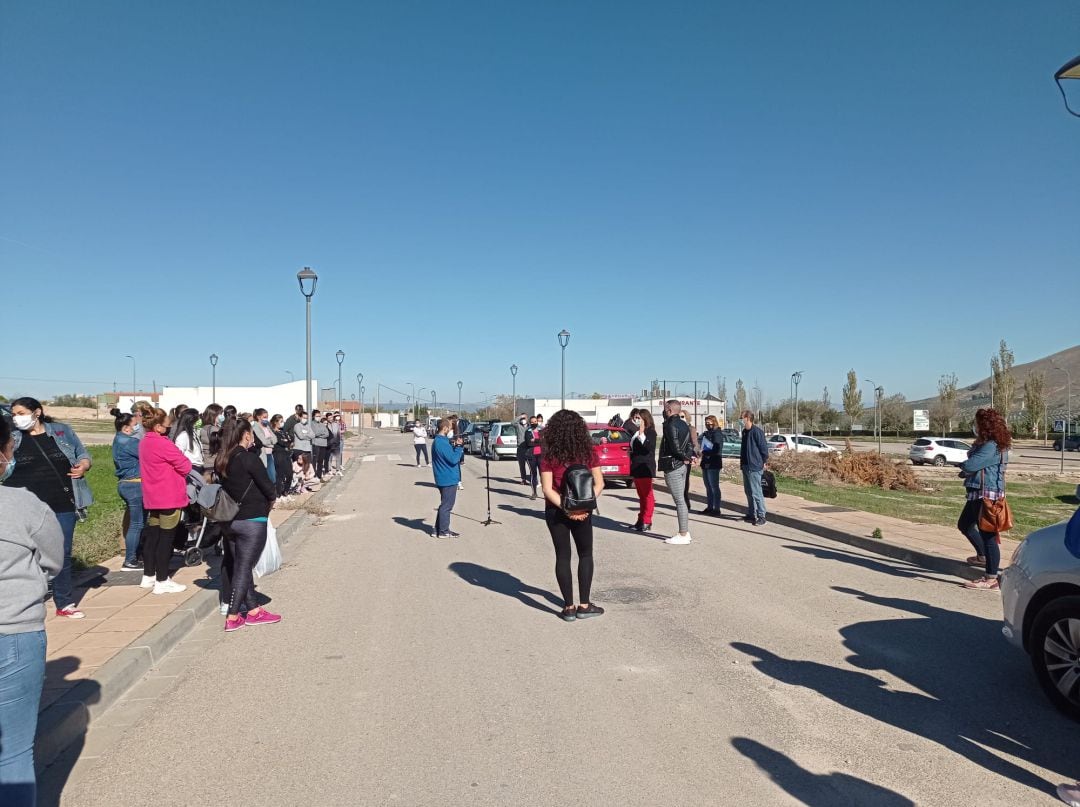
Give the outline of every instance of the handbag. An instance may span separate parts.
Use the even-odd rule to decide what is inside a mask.
[[[198,503],[202,514],[207,520],[215,522],[228,522],[234,520],[239,511],[240,504],[230,496],[220,484],[207,484],[202,487],[198,495]],[[252,485],[252,479],[241,497],[241,501],[245,498]]]
[[[772,499],[777,497],[777,489],[775,475],[769,470],[762,471],[762,493],[763,497]]]
[[[1013,516],[1009,505],[1004,495],[996,500],[984,496],[981,500],[981,506],[977,525],[978,529],[984,532],[996,533],[1007,532],[1014,526]],[[983,470],[983,479],[986,474]]]

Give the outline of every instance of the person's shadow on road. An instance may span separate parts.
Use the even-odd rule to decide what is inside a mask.
[[[68,742],[62,749],[51,748],[46,753],[58,753],[38,776],[37,791],[37,807],[58,807],[64,789],[75,765],[80,759],[85,743],[90,718],[87,706],[99,702],[101,688],[97,681],[88,678],[78,681],[72,689],[67,691],[46,719],[50,721],[56,720],[58,715],[64,715],[65,729],[49,739],[53,741],[61,737]],[[69,681],[68,677],[80,668],[80,659],[74,656],[65,656],[47,661],[45,676],[46,686],[54,686]],[[49,732],[52,725],[44,725],[39,714],[38,735]],[[9,802],[0,787],[0,804],[18,803],[14,798]],[[42,749],[39,744],[38,748],[39,760]]]
[[[423,518],[417,518],[411,519],[400,516],[394,516],[393,521],[399,525],[405,527],[422,532],[426,534],[430,534],[431,530]]]
[[[802,803],[811,807],[833,807],[837,805],[873,805],[877,807],[914,807],[914,802],[900,794],[886,788],[844,773],[815,774],[801,767],[794,760],[780,752],[748,738],[736,737],[731,740],[732,746],[741,754],[754,762],[779,787]]]
[[[562,600],[549,591],[528,585],[516,577],[506,572],[495,570],[469,562],[454,562],[447,567],[468,583],[501,594],[512,597],[530,607],[546,613],[560,614],[563,606]],[[550,608],[533,598],[540,597],[557,608]]]

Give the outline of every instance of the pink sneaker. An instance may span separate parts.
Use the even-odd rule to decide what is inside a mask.
[[[246,624],[250,625],[269,624],[274,624],[281,621],[281,616],[270,612],[264,608],[254,615],[249,613],[246,619]]]
[[[248,623],[242,615],[237,615],[235,618],[230,616],[226,619],[224,631],[226,632],[232,632],[238,630],[246,625]]]

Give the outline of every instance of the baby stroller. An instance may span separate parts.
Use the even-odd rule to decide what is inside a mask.
[[[177,532],[184,540],[183,546],[178,551],[182,554],[185,566],[195,566],[202,562],[205,554],[214,549],[219,555],[223,551],[220,545],[222,532],[218,524],[209,522],[202,512],[197,500],[199,493],[205,484],[202,475],[192,471],[187,478],[188,507],[183,510],[181,529]]]

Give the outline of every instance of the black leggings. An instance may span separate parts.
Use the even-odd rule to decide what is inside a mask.
[[[414,446],[416,457],[416,464],[419,465],[421,454],[423,454],[425,464],[429,464],[428,451],[426,443],[416,443]]]
[[[222,585],[230,589],[228,592],[229,614],[235,616],[243,609],[249,611],[258,607],[255,592],[253,573],[253,567],[259,560],[267,539],[267,521],[235,520],[227,525],[224,551]]]
[[[273,460],[275,465],[276,475],[276,488],[279,496],[285,495],[291,488],[293,480],[293,473],[292,464],[288,451],[279,451],[275,450],[273,454]]]
[[[556,552],[556,576],[566,607],[574,606],[573,587],[573,580],[571,568],[571,537],[578,553],[578,584],[581,604],[590,602],[591,587],[594,568],[592,551],[593,547],[593,531],[591,515],[583,521],[573,521],[560,509],[548,504],[545,513],[545,518]]]
[[[326,446],[313,445],[313,458],[314,472],[316,477],[321,478],[327,475],[329,462],[329,453]]]
[[[173,541],[181,519],[181,511],[177,509],[169,510],[146,510],[147,520],[143,535],[144,544],[143,549],[144,576],[154,576],[160,583],[168,579],[173,549]]]

